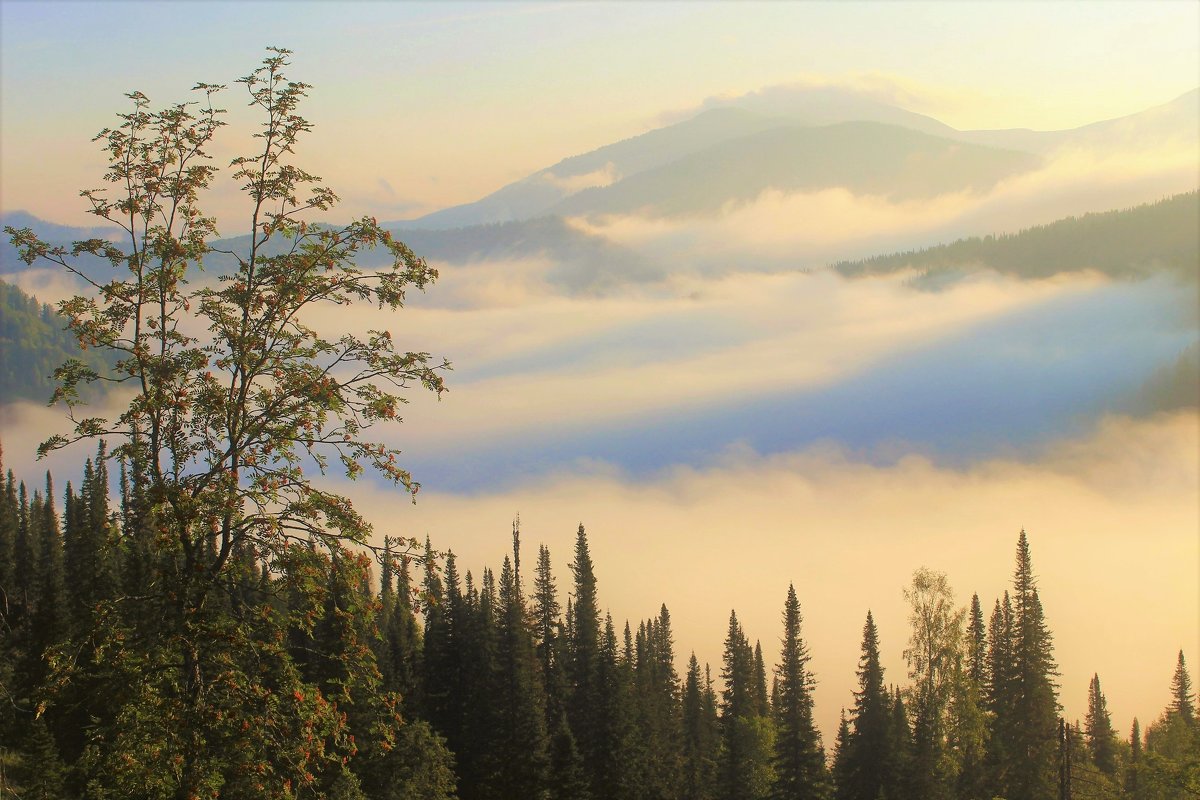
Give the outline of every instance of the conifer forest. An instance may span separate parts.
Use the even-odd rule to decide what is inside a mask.
[[[801,601],[795,586],[781,591],[780,629],[747,633],[731,610],[720,664],[702,664],[673,637],[670,611],[665,606],[634,622],[605,615],[584,525],[572,553],[554,559],[544,545],[523,563],[519,524],[512,525],[512,556],[476,574],[426,543],[388,539],[377,559],[354,547],[296,540],[266,560],[252,542],[236,543],[218,574],[205,576],[208,601],[187,620],[178,618],[184,556],[152,522],[151,487],[143,468],[112,458],[102,445],[73,481],[57,487],[50,474],[30,486],[7,471],[0,508],[0,585],[6,586],[0,676],[4,686],[2,771],[9,797],[174,798],[187,780],[193,797],[422,798],[764,800],[771,798],[1129,798],[1159,800],[1196,796],[1200,751],[1195,692],[1185,659],[1157,666],[1169,702],[1158,717],[1115,731],[1099,675],[1091,679],[1084,720],[1064,720],[1059,711],[1052,631],[1040,605],[1034,561],[1024,531],[1017,538],[1010,590],[958,609],[944,575],[921,569],[905,592],[912,627],[908,642],[881,643],[871,612],[865,611],[855,693],[847,700],[835,741],[824,742],[815,725]],[[909,675],[886,675],[879,661],[882,647],[904,647]],[[181,671],[193,646],[199,689]],[[202,541],[214,556],[217,539]]]
[[[656,603],[636,619],[613,618],[605,593],[642,554],[621,553],[624,563],[598,563],[584,517],[568,553],[523,539],[519,516],[496,532],[507,553],[499,564],[464,563],[455,542],[371,523],[355,487],[386,493],[397,508],[423,502],[421,478],[389,431],[408,406],[456,391],[450,363],[391,327],[354,332],[322,315],[351,307],[406,320],[414,297],[438,289],[439,271],[405,243],[405,230],[365,216],[338,225],[326,214],[340,199],[295,156],[315,126],[300,113],[311,86],[291,79],[291,51],[270,47],[260,65],[232,86],[198,83],[190,101],[159,107],[139,91],[94,141],[106,161],[102,188],[84,189],[81,202],[109,233],[62,242],[35,225],[7,224],[6,261],[68,277],[78,290],[51,307],[0,283],[6,385],[54,406],[62,424],[41,436],[37,456],[57,459],[53,475],[5,439],[0,477],[0,800],[1146,800],[1200,799],[1200,728],[1196,690],[1181,640],[1177,660],[1144,664],[1163,701],[1129,726],[1110,715],[1102,670],[1092,671],[1085,697],[1061,678],[1053,606],[1043,607],[1038,540],[1015,525],[1007,549],[978,557],[1012,564],[1000,596],[955,596],[953,574],[921,566],[894,594],[908,614],[906,639],[881,637],[880,607],[856,609],[860,654],[834,736],[820,727],[814,690],[833,677],[814,668],[806,582],[758,586],[779,608],[775,628],[748,623],[738,608],[699,623],[724,639],[719,661],[675,632],[686,611]],[[1068,283],[1037,258],[1077,256],[1094,297],[1119,281],[1146,280],[1145,298],[1196,270],[1195,238],[1180,234],[1197,207],[1193,192],[1144,207],[897,256],[838,262],[827,281],[831,292],[853,280],[895,280],[890,271],[917,258],[926,273],[886,291],[916,293],[961,279],[994,314],[1003,279],[1041,301]],[[880,163],[853,164],[868,192],[895,149],[895,179],[919,194],[925,184],[905,171],[914,163],[950,168],[974,157],[971,191],[1038,163],[1034,155],[959,143],[945,148],[931,134],[894,134],[878,123],[835,130],[804,128],[803,147],[872,145]],[[1179,353],[1164,345],[1173,365],[1151,383],[1155,414],[1194,400],[1195,346]],[[632,186],[653,200],[682,185],[700,210],[725,207],[691,187],[698,163],[677,161]],[[240,190],[246,235],[223,240],[205,204],[219,178]],[[580,227],[539,222],[577,260],[614,257]],[[232,104],[256,118],[245,154],[229,157],[220,137]],[[461,232],[480,250],[511,234],[517,248],[528,230],[508,221]],[[626,196],[600,185],[566,199],[618,208]],[[958,267],[998,259],[1000,278],[963,278]],[[795,130],[771,128],[755,147],[792,146]],[[761,558],[822,559],[798,536],[788,551]],[[755,124],[732,114],[693,136]],[[791,158],[787,177],[803,188],[809,162]],[[1080,254],[1079,241],[1096,239],[1108,262]],[[727,171],[749,197],[757,191],[741,166]],[[954,290],[918,297],[931,314]],[[423,235],[432,246],[456,239],[453,230]],[[841,605],[856,607],[856,586],[844,586]],[[939,193],[949,176],[920,176]],[[655,560],[643,577],[677,568]],[[1117,631],[1094,649],[1123,646]]]

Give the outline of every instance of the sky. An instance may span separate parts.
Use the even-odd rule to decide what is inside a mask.
[[[227,107],[235,112],[241,104],[234,81],[255,67],[266,45],[284,46],[296,52],[293,77],[314,85],[306,111],[317,126],[308,146],[314,173],[326,176],[344,197],[343,212],[397,219],[472,200],[562,158],[657,127],[663,120],[719,95],[737,95],[775,85],[808,82],[857,85],[960,129],[1007,127],[1060,129],[1133,113],[1170,100],[1195,87],[1200,70],[1196,41],[1200,10],[1191,2],[907,3],[387,3],[310,3],[26,2],[5,0],[0,6],[0,133],[4,146],[0,209],[24,209],[62,223],[83,224],[77,190],[92,185],[101,166],[87,137],[112,121],[125,93],[137,88],[158,103],[183,101],[196,81],[231,85]],[[42,154],[49,145],[57,155],[50,170]],[[230,222],[226,234],[244,232]]]
[[[512,517],[520,513],[526,546],[549,545],[562,592],[576,525],[588,528],[601,594],[619,625],[671,609],[680,661],[693,650],[717,670],[730,608],[772,659],[788,582],[796,583],[817,680],[817,714],[830,746],[840,709],[850,704],[863,620],[869,608],[879,623],[888,682],[906,682],[902,652],[908,633],[901,591],[920,565],[945,571],[962,605],[977,591],[986,609],[1009,586],[1018,531],[1027,530],[1062,673],[1060,698],[1068,718],[1082,718],[1091,674],[1100,673],[1117,730],[1153,720],[1165,705],[1176,652],[1200,664],[1200,427],[1194,410],[1154,415],[1135,410],[1141,386],[1197,341],[1197,287],[1165,276],[1129,283],[1088,271],[1033,281],[981,271],[930,292],[905,273],[851,280],[821,268],[824,264],[1141,203],[1196,188],[1200,156],[1195,140],[1169,146],[1129,145],[1055,153],[1036,169],[984,190],[906,201],[839,190],[770,193],[707,217],[667,218],[635,213],[568,223],[665,266],[653,280],[620,282],[597,291],[565,287],[553,257],[439,264],[441,280],[396,316],[358,309],[315,316],[309,322],[328,333],[387,326],[407,347],[446,356],[454,365],[443,400],[414,396],[403,425],[380,434],[403,449],[423,489],[416,505],[368,480],[344,487],[384,532],[429,537],[476,574],[504,557]],[[343,196],[335,218],[366,213],[399,220],[475,199],[563,159],[685,118],[703,105],[781,86],[835,86],[930,116],[960,130],[1001,128],[1064,129],[1144,111],[1200,85],[1200,6],[1193,2],[905,3],[234,3],[0,3],[0,211],[26,210],[59,224],[88,225],[77,190],[96,185],[104,165],[89,138],[122,110],[123,93],[136,88],[162,104],[184,100],[195,81],[228,83],[229,132],[213,150],[220,163],[249,141],[236,79],[256,66],[267,44],[295,50],[290,77],[314,84],[303,110],[316,129],[300,147],[301,162]],[[5,464],[29,475],[48,466],[65,481],[85,454],[76,450],[36,466],[27,454],[62,423],[59,410],[11,403],[0,408]],[[11,278],[46,302],[74,291],[61,275],[33,268]],[[224,233],[239,233],[235,191],[218,187],[211,201]]]

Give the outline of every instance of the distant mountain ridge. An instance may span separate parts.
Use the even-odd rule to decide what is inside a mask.
[[[770,189],[786,192],[811,191],[835,187],[900,200],[927,199],[943,193],[962,191],[983,192],[1005,178],[1036,168],[1042,160],[1030,154],[956,142],[897,126],[873,122],[845,122],[827,126],[774,128],[719,144],[654,169],[647,170],[606,187],[584,189],[559,202],[552,210],[565,216],[638,212],[665,216],[717,213],[728,204],[748,203]]]
[[[1200,87],[1169,102],[1137,113],[1062,131],[1003,130],[959,131],[934,119],[837,87],[776,87],[736,98],[710,100],[694,116],[563,160],[475,201],[440,210],[416,219],[391,223],[399,228],[448,228],[518,220],[558,213],[587,215],[646,209],[653,213],[710,213],[742,198],[748,184],[762,187],[770,183],[765,177],[735,184],[736,197],[723,192],[725,185],[711,181],[706,169],[715,163],[724,179],[741,163],[750,171],[761,170],[761,143],[769,140],[777,147],[790,136],[796,137],[795,153],[803,143],[817,148],[819,136],[799,132],[850,123],[876,123],[882,127],[872,144],[887,151],[896,149],[915,132],[937,139],[946,153],[955,153],[954,145],[972,145],[970,153],[993,167],[1000,158],[990,149],[1020,154],[1025,162],[1012,161],[1009,174],[1036,168],[1040,158],[1065,147],[1135,146],[1166,141],[1186,144],[1200,139]],[[828,162],[822,185],[813,179],[791,181],[807,188],[855,187],[855,157],[871,155],[835,149],[823,154],[813,150],[809,156]],[[943,180],[944,191],[972,190],[970,181],[960,187]],[[672,184],[692,195],[663,196]],[[688,179],[679,175],[688,168],[697,172]],[[653,197],[638,197],[639,190],[651,191]],[[959,152],[960,167],[970,162]],[[988,169],[971,165],[973,172]]]
[[[971,237],[917,251],[888,254],[855,261],[840,261],[832,267],[846,276],[890,273],[908,268],[924,272],[927,280],[951,273],[986,268],[1024,278],[1041,278],[1064,272],[1094,270],[1116,277],[1136,277],[1167,269],[1195,281],[1200,275],[1200,193],[1189,192],[1137,207],[1070,217],[1010,234]]]

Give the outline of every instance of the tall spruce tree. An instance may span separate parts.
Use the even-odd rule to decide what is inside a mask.
[[[1089,684],[1089,689],[1084,731],[1089,755],[1096,768],[1107,775],[1115,775],[1117,768],[1117,756],[1116,735],[1112,726],[1105,697],[1101,690],[1098,674],[1094,674]]]
[[[1143,766],[1143,743],[1139,720],[1135,717],[1131,726],[1129,758],[1125,773],[1124,788],[1130,800],[1140,800],[1144,797],[1142,776]]]
[[[715,714],[711,714],[706,701],[706,685],[700,673],[699,663],[693,651],[690,657],[684,685],[682,703],[682,723],[683,727],[682,748],[683,760],[682,767],[681,800],[712,800],[715,774],[718,737]]]
[[[835,740],[831,770],[832,791],[830,796],[835,800],[852,800],[855,796],[852,792],[852,785],[854,781],[851,770],[850,756],[851,740],[852,735],[844,709],[840,713],[839,724]]]
[[[547,794],[549,761],[545,714],[545,702],[533,636],[524,599],[519,570],[520,558],[519,522],[513,522],[513,559],[505,558],[501,570],[499,590],[497,661],[497,684],[490,702],[496,707],[491,735],[493,753],[496,757],[496,774],[492,795],[501,800],[538,800]]]
[[[570,566],[574,579],[574,584],[569,655],[570,698],[567,705],[568,721],[578,744],[595,796],[605,796],[598,790],[611,776],[603,774],[602,725],[598,716],[604,703],[599,673],[600,667],[601,624],[597,593],[597,584],[584,525],[580,524],[577,531],[574,558]]]
[[[633,800],[643,788],[639,782],[642,777],[632,762],[636,721],[633,666],[631,662],[633,647],[628,622],[624,629],[624,648],[620,647],[611,615],[606,613],[604,627],[599,640],[595,689],[598,700],[594,713],[596,759],[591,777],[592,797],[616,800]]]
[[[777,800],[802,800],[828,797],[828,778],[821,738],[814,723],[812,692],[816,683],[808,668],[809,654],[801,633],[802,621],[799,602],[793,585],[789,585],[783,613],[784,632],[780,662],[775,673],[777,679],[774,711],[775,741],[773,764],[775,776],[771,797]]]
[[[914,786],[914,743],[909,721],[909,715],[903,699],[903,691],[898,687],[893,687],[891,692],[892,700],[889,736],[889,760],[884,769],[884,773],[888,782],[883,793],[888,800],[922,800]]]
[[[1007,795],[1015,749],[1014,710],[1015,692],[1012,644],[1012,608],[1010,596],[1006,590],[1002,600],[996,600],[989,622],[987,637],[987,672],[984,693],[984,705],[989,714],[991,726],[986,755],[986,771],[991,789],[1001,796]]]
[[[1056,675],[1057,668],[1053,658],[1052,641],[1038,593],[1026,534],[1023,529],[1019,535],[1014,575],[1011,644],[1011,740],[1008,800],[1048,800],[1054,796],[1056,780],[1056,739],[1058,712]]]
[[[722,676],[724,683],[720,716],[722,740],[718,771],[718,797],[722,800],[763,800],[769,796],[773,782],[772,760],[774,731],[770,719],[759,714],[758,685],[753,651],[735,614],[731,612],[728,632],[725,642]]]
[[[884,670],[880,661],[878,632],[872,614],[868,611],[864,627],[858,671],[859,688],[854,693],[855,704],[850,714],[853,728],[842,755],[843,775],[841,795],[849,800],[875,800],[890,782],[886,770],[890,762],[892,703],[884,683]]]
[[[1185,661],[1184,654],[1181,649],[1178,654],[1176,669],[1173,675],[1170,689],[1171,695],[1170,712],[1177,715],[1190,725],[1195,722],[1195,707],[1190,676]]]

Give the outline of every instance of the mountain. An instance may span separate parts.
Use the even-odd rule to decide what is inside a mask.
[[[43,240],[50,243],[64,243],[91,238],[114,239],[123,232],[114,224],[92,227],[73,227],[45,221],[24,210],[17,210],[0,213],[0,228],[11,227],[19,229],[28,227]]]
[[[414,227],[439,228],[517,220],[546,214],[559,201],[582,189],[610,183],[623,177],[661,166],[719,143],[778,127],[788,122],[737,108],[721,108],[702,112],[693,118],[614,143],[583,154],[567,158],[520,181],[508,185],[476,202],[438,211],[406,224]]]
[[[97,238],[115,240],[121,231],[114,225],[99,227],[76,227],[57,224],[40,219],[26,211],[19,210],[0,213],[0,232],[5,226],[19,229],[28,227],[44,241],[53,245],[68,244],[75,241]],[[4,234],[0,240],[0,275],[11,274],[27,269],[27,265],[22,262],[16,249],[11,244],[8,236]],[[94,262],[98,269],[102,268],[109,269],[107,262],[84,255],[81,260]]]
[[[1026,129],[985,130],[954,132],[953,138],[989,146],[1017,149],[1044,155],[1066,148],[1111,150],[1121,148],[1132,150],[1141,150],[1173,144],[1196,148],[1200,137],[1200,87],[1190,91],[1167,103],[1127,116],[1093,123],[1069,130],[1037,131]]]
[[[876,190],[885,180],[864,174],[863,159],[904,184],[883,187],[883,193],[898,197],[925,197],[938,191],[969,191],[992,186],[997,180],[1038,167],[1039,158],[1065,148],[1125,149],[1140,152],[1166,144],[1194,147],[1200,133],[1200,88],[1144,112],[1063,131],[1002,130],[961,132],[932,118],[877,100],[868,94],[837,87],[773,87],[737,97],[708,99],[691,117],[556,163],[477,201],[444,209],[414,220],[392,223],[399,228],[440,229],[519,220],[552,214],[624,213],[644,209],[657,214],[710,214],[732,203],[745,201],[766,188],[789,190],[841,187],[867,191]],[[921,163],[906,165],[886,158],[900,156],[910,147],[942,173],[926,177],[918,174]],[[781,158],[781,175],[770,175],[769,156]],[[966,170],[961,181],[955,180],[950,167]],[[852,141],[880,152],[851,149]],[[856,138],[843,142],[835,138],[842,132]]]
[[[883,255],[863,260],[838,262],[833,268],[847,276],[888,273],[911,268],[924,273],[923,282],[930,285],[964,271],[986,268],[1025,278],[1041,278],[1064,272],[1094,270],[1116,277],[1135,277],[1166,269],[1193,280],[1200,278],[1200,194],[1190,192],[1129,209],[1087,214],[1029,228],[1010,235],[973,237],[918,251]]]
[[[910,111],[876,99],[866,92],[835,86],[780,85],[766,88],[739,96],[710,98],[701,105],[702,109],[737,109],[779,119],[793,125],[822,126],[851,121],[870,121],[894,125],[938,136],[949,137],[956,133],[954,129],[931,117]]]
[[[849,122],[820,127],[781,127],[727,141],[662,166],[639,173],[606,187],[585,189],[558,203],[552,210],[565,216],[640,212],[655,215],[715,214],[728,204],[750,202],[769,189],[793,192],[843,187],[859,194],[881,195],[898,200],[925,199],[947,192],[986,191],[1002,179],[1036,168],[1041,160],[1029,154],[962,143],[900,127],[874,122]]]

